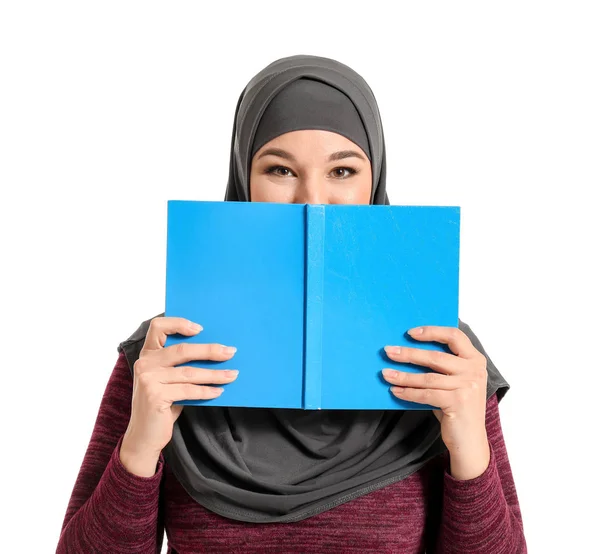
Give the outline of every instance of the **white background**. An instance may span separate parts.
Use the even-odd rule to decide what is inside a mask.
[[[521,506],[530,553],[590,552],[597,543],[598,462],[590,453],[597,439],[599,274],[598,190],[600,183],[600,19],[596,2],[491,2],[401,3],[253,2],[244,4],[188,2],[6,2],[0,8],[0,157],[2,269],[2,497],[4,546],[24,552],[54,552],[70,493],[89,440],[103,391],[117,356],[116,348],[142,321],[163,311],[166,213],[166,199],[222,199],[227,178],[230,136],[236,100],[248,80],[268,63],[283,56],[301,53],[333,57],[361,72],[376,94],[383,118],[388,154],[388,188],[392,204],[454,204],[462,207],[460,315],[472,327],[512,387],[500,406],[504,432]]]

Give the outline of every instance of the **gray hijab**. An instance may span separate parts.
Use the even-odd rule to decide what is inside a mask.
[[[260,72],[250,81],[240,96],[236,110],[232,135],[229,178],[225,198],[229,201],[250,201],[249,194],[248,178],[255,136],[265,111],[278,94],[299,79],[316,81],[329,85],[347,97],[354,107],[361,120],[367,136],[372,167],[372,184],[371,204],[389,204],[385,187],[386,177],[386,165],[384,135],[377,103],[369,86],[362,77],[346,65],[330,59],[312,56],[292,56],[275,61]],[[298,121],[297,129],[306,128],[322,128],[318,124],[310,127],[301,125],[311,114],[304,114]],[[320,122],[326,117],[326,123],[333,123],[326,110],[319,109]],[[336,132],[340,132],[339,125],[347,126],[345,118],[334,123]],[[296,106],[291,103],[290,107],[297,114]],[[356,131],[354,137],[347,137],[356,142]]]
[[[172,439],[163,451],[166,462],[189,495],[205,508],[231,519],[258,523],[299,521],[403,479],[446,451],[440,432],[439,422],[430,410],[404,411],[307,411],[299,410],[186,406],[174,426]],[[377,104],[368,84],[349,67],[329,59],[310,56],[295,56],[275,61],[252,79],[241,95],[237,106],[233,130],[229,178],[225,201],[249,201],[248,179],[251,157],[265,142],[287,130],[316,127],[341,132],[360,146],[370,158],[373,172],[372,204],[389,204],[385,188],[385,145]],[[496,393],[501,400],[509,387],[468,325],[459,320],[459,326],[486,357],[488,374],[487,398]],[[119,348],[126,356],[130,369],[139,356],[150,324],[148,319]],[[348,117],[342,122],[335,118],[318,117],[318,98],[331,100],[336,97]],[[283,110],[286,99],[294,98],[295,109]],[[317,112],[317,117],[303,117],[303,102],[308,111]],[[309,101],[302,91],[315,93]],[[287,118],[276,117],[277,112],[287,114]]]

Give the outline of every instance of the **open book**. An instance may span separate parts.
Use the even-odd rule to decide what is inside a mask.
[[[458,326],[460,208],[443,206],[392,206],[320,205],[235,202],[168,201],[166,315],[184,317],[201,324],[205,330],[193,337],[169,336],[166,346],[180,342],[218,343],[237,347],[237,353],[229,362],[191,362],[198,367],[239,369],[237,381],[223,386],[225,390],[219,398],[205,401],[180,401],[175,404],[218,406],[314,409],[432,409],[428,406],[400,400],[392,395],[380,371],[387,367],[416,372],[432,371],[415,365],[392,362],[383,351],[385,345],[412,346],[450,352],[444,344],[415,342],[405,331],[420,325]]]

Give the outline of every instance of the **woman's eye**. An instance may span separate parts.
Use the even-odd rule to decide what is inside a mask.
[[[272,174],[274,174],[278,176],[287,177],[292,175],[292,171],[290,169],[283,166],[273,166],[267,169],[267,173]]]
[[[334,177],[342,179],[347,178],[357,173],[357,171],[351,168],[347,167],[338,167],[340,168],[335,168],[332,172],[332,173]]]

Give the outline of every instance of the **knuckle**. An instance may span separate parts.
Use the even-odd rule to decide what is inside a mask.
[[[485,366],[484,366],[476,372],[476,377],[481,381],[487,381],[487,370]]]
[[[161,321],[163,318],[159,316],[152,319],[151,320],[149,325],[148,334],[155,334],[160,327]]]
[[[487,379],[487,365],[485,361],[481,363],[477,363],[475,367],[473,372],[474,378],[481,380],[486,379]]]
[[[430,362],[433,366],[437,367],[441,367],[442,363],[445,358],[445,354],[443,352],[439,351],[431,351],[430,356]]]
[[[179,343],[175,345],[174,346],[174,353],[179,357],[185,357],[187,353],[188,349],[188,345],[185,343]]]
[[[193,381],[196,375],[196,368],[195,368],[191,366],[184,366],[180,368],[180,370],[182,379],[186,381]]]
[[[209,350],[209,354],[211,358],[212,359],[219,358],[222,354],[222,346],[219,344],[214,343],[210,345]]]
[[[448,334],[451,339],[455,339],[459,337],[462,332],[461,330],[456,327],[450,327]]]
[[[438,373],[432,372],[427,372],[426,374],[425,372],[424,380],[426,385],[431,386],[438,384],[440,379],[440,375]]]
[[[136,375],[143,372],[143,370],[144,362],[142,358],[138,358],[134,363],[133,368],[134,375]]]
[[[134,375],[141,375],[148,371],[149,367],[150,367],[150,363],[148,359],[144,357],[139,357],[134,363],[133,367]]]
[[[480,381],[476,379],[472,379],[474,380],[469,380],[467,383],[469,389],[473,391],[479,390],[480,386]]]
[[[456,393],[458,402],[462,404],[467,403],[469,402],[472,396],[472,390],[469,388],[461,388],[456,391]]]

